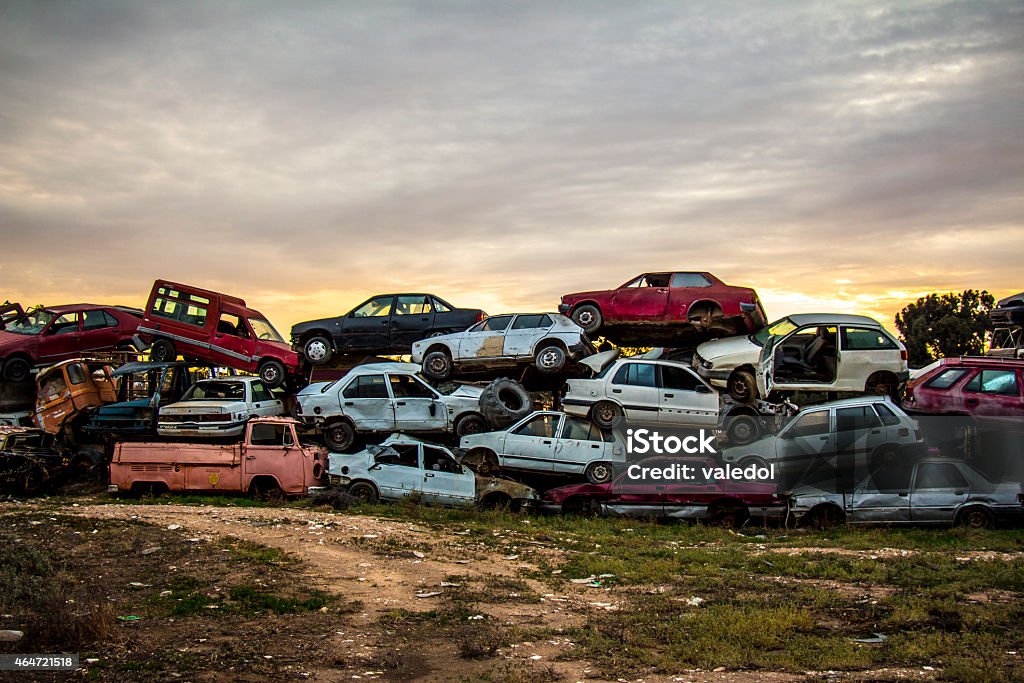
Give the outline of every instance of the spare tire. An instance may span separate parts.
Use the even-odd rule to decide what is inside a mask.
[[[499,378],[492,381],[483,391],[479,399],[480,410],[488,422],[493,428],[498,429],[506,427],[532,412],[532,400],[523,386],[516,381],[506,378]]]

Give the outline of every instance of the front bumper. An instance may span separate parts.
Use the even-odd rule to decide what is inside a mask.
[[[562,504],[548,501],[538,501],[535,505],[537,512],[544,514],[552,514],[556,515],[562,513]]]

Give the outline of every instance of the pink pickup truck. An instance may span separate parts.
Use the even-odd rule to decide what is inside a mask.
[[[328,454],[322,447],[300,445],[295,428],[298,422],[290,418],[262,417],[250,419],[246,427],[244,441],[239,444],[222,445],[210,444],[120,442],[115,445],[110,467],[109,493],[130,493],[174,491],[237,492],[264,495],[276,494],[303,495],[322,489]]]

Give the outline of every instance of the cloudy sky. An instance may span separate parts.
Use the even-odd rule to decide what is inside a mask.
[[[154,277],[171,278],[241,295],[285,332],[293,322],[342,312],[375,292],[429,290],[457,304],[499,311],[554,308],[562,293],[615,286],[646,270],[706,270],[759,291],[770,317],[812,310],[868,313],[884,320],[920,294],[973,287],[1004,295],[1024,289],[1024,6],[1019,1],[909,2],[492,2],[0,1],[0,298],[50,304],[86,300],[142,306]]]

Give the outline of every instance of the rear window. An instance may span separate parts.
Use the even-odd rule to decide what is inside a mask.
[[[677,288],[686,288],[707,287],[712,284],[705,276],[699,273],[673,273],[671,277],[670,287]]]
[[[200,327],[205,327],[208,313],[209,300],[195,295],[179,295],[183,299],[170,298],[170,296],[157,296],[149,313],[154,316]],[[172,294],[177,294],[172,290]]]
[[[955,369],[947,369],[937,375],[927,382],[925,386],[936,389],[947,389],[958,381],[969,372],[965,369]]]
[[[971,379],[964,388],[965,391],[1001,395],[1015,396],[1019,394],[1015,370],[982,370]]]
[[[545,314],[539,315],[529,314],[527,315],[520,315],[516,317],[511,329],[515,330],[524,329],[529,329],[546,327],[550,327],[553,323],[550,317]]]
[[[897,348],[896,343],[879,330],[867,328],[844,327],[842,331],[843,343],[843,349],[848,350],[874,350],[893,349]]]
[[[346,387],[343,393],[344,397],[349,399],[362,398],[390,398],[387,389],[384,375],[366,375],[358,377]]]
[[[887,426],[893,426],[899,424],[901,420],[899,416],[897,416],[893,410],[884,404],[878,403],[874,405],[874,406],[882,421]]]

